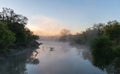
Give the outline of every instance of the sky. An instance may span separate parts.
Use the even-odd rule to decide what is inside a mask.
[[[0,0],[0,9],[2,9],[2,7],[5,7],[13,9],[17,14],[21,14],[25,16],[29,19],[27,27],[31,29],[34,33],[42,35],[57,35],[61,30],[62,29],[69,29],[72,33],[79,32],[80,32],[88,28],[97,23],[105,23],[109,21],[116,20],[120,21],[120,0]]]

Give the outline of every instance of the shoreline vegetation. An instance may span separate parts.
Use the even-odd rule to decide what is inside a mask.
[[[7,55],[19,53],[27,49],[33,48],[37,48],[39,45],[40,44],[36,41],[39,39],[39,36],[35,35],[26,27],[28,19],[25,16],[18,14],[15,13],[14,10],[13,10],[9,8],[3,8],[1,12],[0,13],[0,56],[5,57]]]
[[[114,21],[110,21],[105,24],[103,23],[96,24],[91,28],[89,28],[85,31],[81,33],[79,33],[75,35],[70,34],[70,32],[66,30],[63,31],[63,35],[61,36],[59,40],[62,41],[68,41],[72,44],[75,45],[73,44],[85,45],[90,46],[90,52],[92,56],[92,61],[93,65],[94,65],[99,68],[103,70],[105,70],[109,73],[112,74],[110,73],[116,74],[120,74],[120,63],[119,65],[120,59],[120,22],[119,22],[115,20]]]

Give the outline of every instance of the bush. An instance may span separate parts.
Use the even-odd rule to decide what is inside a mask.
[[[16,37],[15,39],[15,34],[12,32],[7,28],[7,24],[4,22],[0,21],[0,51],[6,51],[8,47],[14,44]]]
[[[120,57],[120,45],[118,45],[118,46],[114,48],[114,52],[116,56],[116,57]]]
[[[92,48],[92,49],[93,63],[97,66],[98,66],[102,68],[111,63],[114,57],[114,53],[112,47],[112,43],[109,38],[110,37],[104,36],[99,36],[101,37],[97,37],[93,43]]]

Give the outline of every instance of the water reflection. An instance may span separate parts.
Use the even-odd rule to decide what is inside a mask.
[[[106,70],[108,74],[120,74],[120,58],[119,57],[115,58],[110,58],[112,59],[103,57],[101,58],[92,58],[94,59],[93,62],[94,65],[102,70]]]
[[[91,51],[89,46],[81,45],[74,45],[73,47],[77,48],[77,52],[79,56],[81,53],[82,58],[85,60],[93,61],[92,60]]]
[[[107,72],[110,74],[120,74],[120,58],[116,58],[111,64],[106,67]]]
[[[27,74],[26,69],[27,71],[26,66],[27,63],[32,64],[39,64],[39,60],[38,59],[34,57],[30,58],[30,56],[33,56],[33,50],[31,51],[25,52],[21,54],[20,55],[7,57],[6,59],[0,60],[0,74]],[[29,62],[28,60],[29,58]]]
[[[40,63],[39,64],[35,66],[31,65],[28,64],[27,66],[27,70],[28,74],[107,74],[106,71],[103,71],[92,65],[92,64],[89,59],[91,59],[90,52],[89,54],[86,47],[86,49],[81,47],[76,47],[76,46],[74,47],[69,45],[69,43],[62,42],[48,41],[43,41],[43,45],[41,45],[39,50],[38,50],[40,54],[38,55],[40,60]],[[53,49],[53,51],[51,51],[51,46]]]
[[[43,45],[40,45],[40,48],[35,50],[36,51],[32,51],[25,53],[24,53],[18,56],[12,56],[10,57],[6,60],[1,60],[0,63],[0,74],[107,74],[106,71],[102,71],[102,70],[98,68],[93,65],[92,66],[91,59],[91,55],[88,49],[89,48],[87,48],[83,46],[72,46],[68,44],[70,43],[65,42],[49,41],[42,41]],[[111,69],[107,69],[108,72]]]
[[[37,55],[39,54],[38,51],[34,50],[36,51],[33,51],[31,56],[27,59],[27,63],[32,64],[37,64],[35,65],[39,64],[39,61]]]

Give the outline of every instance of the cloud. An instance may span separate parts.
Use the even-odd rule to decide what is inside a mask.
[[[34,34],[45,36],[46,36],[53,35],[51,36],[55,35],[59,35],[60,30],[64,27],[62,27],[62,23],[61,23],[57,20],[49,17],[43,16],[33,16],[35,17],[31,17],[29,24],[26,26],[31,30],[32,30]]]

